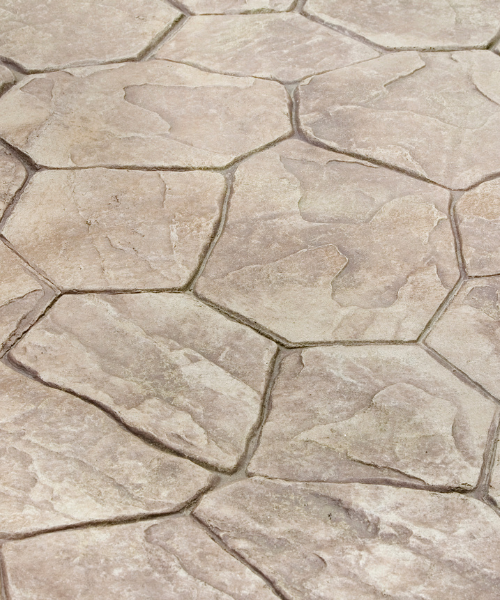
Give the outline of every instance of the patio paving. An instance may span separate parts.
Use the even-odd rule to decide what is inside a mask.
[[[0,0],[0,599],[5,600],[500,600],[500,311],[500,5],[494,0],[105,0]]]

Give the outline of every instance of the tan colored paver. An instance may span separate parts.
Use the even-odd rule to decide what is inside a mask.
[[[155,60],[147,62],[84,68],[35,76],[24,80],[0,98],[0,134],[10,143],[27,153],[38,164],[57,168],[103,166],[169,167],[222,167],[243,155],[288,134],[291,128],[286,90],[277,83],[250,78],[238,78],[204,72],[189,66]]]
[[[143,294],[67,296],[62,297],[44,319],[35,326],[12,352],[14,358],[34,371],[45,381],[79,393],[107,407],[132,427],[141,431],[186,455],[226,470],[234,468],[244,451],[247,438],[259,417],[261,400],[271,359],[276,345],[246,327],[228,320],[191,297],[178,294]]]
[[[35,0],[4,0],[1,7],[2,15],[0,22],[0,55],[14,61],[27,70],[40,70],[124,60],[136,57],[181,16],[180,12],[167,3],[160,0],[107,0],[103,3],[96,0],[52,0],[43,4]]]
[[[416,339],[458,278],[458,270],[450,225],[447,219],[449,195],[445,190],[389,170],[377,167],[294,140],[290,140],[246,160],[238,168],[224,231],[196,288],[201,295],[249,318],[293,342],[373,339],[401,340]]]
[[[293,6],[295,0],[182,0],[182,5],[194,14],[231,14],[259,12],[281,11],[285,11]]]
[[[257,479],[237,483],[208,494],[195,510],[195,514],[212,528],[225,542],[258,568],[291,600],[331,600],[336,597],[360,600],[377,600],[384,598],[419,600],[423,598],[467,600],[476,597],[486,600],[497,600],[500,565],[500,519],[491,509],[473,498],[457,494],[439,494],[395,487],[357,484],[298,484]]]
[[[423,49],[445,49],[486,47],[500,28],[500,11],[496,0],[427,0],[423,2],[416,0],[306,0],[305,12],[320,18],[330,24],[343,27],[385,47],[392,48]]]
[[[424,177],[450,188],[462,190],[500,170],[500,57],[488,51],[477,50],[468,52],[434,53],[399,52],[316,76],[300,86],[300,120],[306,134],[312,139],[321,141],[336,150],[350,152],[386,163]]]
[[[27,174],[23,165],[14,157],[12,153],[5,149],[0,147],[0,219],[10,203],[16,192],[20,189],[26,178]]]
[[[6,67],[0,64],[0,93],[2,93],[7,87],[15,82],[14,74]]]
[[[378,52],[359,42],[308,20],[302,16],[295,13],[282,14],[261,14],[241,16],[203,16],[190,19],[184,27],[161,47],[156,57],[185,63],[230,75],[262,77],[284,81],[295,81],[314,74],[342,67],[378,56]]]
[[[91,290],[104,288],[131,289],[175,288],[186,285],[199,265],[217,225],[225,192],[225,180],[221,174],[202,172],[167,173],[102,169],[89,169],[78,171],[46,171],[35,174],[16,206],[2,233],[31,265],[39,269],[61,288]]]

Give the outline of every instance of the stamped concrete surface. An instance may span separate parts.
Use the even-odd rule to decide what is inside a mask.
[[[500,599],[500,164],[500,7],[492,0],[85,0],[0,0],[0,597],[9,600],[496,600]]]

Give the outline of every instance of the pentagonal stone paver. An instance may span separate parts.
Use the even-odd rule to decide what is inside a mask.
[[[431,49],[475,48],[487,46],[500,28],[500,12],[496,0],[429,0],[422,2],[415,0],[307,0],[305,10],[308,14],[318,17],[332,25],[343,27],[387,48]]]
[[[23,376],[0,364],[0,483],[2,490],[0,497],[0,533],[4,535],[27,533],[75,523],[178,510],[214,482],[214,476],[207,471],[183,459],[165,453],[145,443],[126,431],[98,408],[58,390],[50,389]]]
[[[500,380],[498,376],[500,365],[500,276],[485,279],[471,280],[465,284],[444,314],[436,324],[427,339],[427,343],[490,392],[500,398]]]
[[[12,353],[15,360],[21,362],[47,382],[75,391],[106,407],[132,427],[184,454],[223,469],[233,469],[245,449],[246,439],[259,417],[261,401],[270,362],[276,345],[242,325],[232,322],[191,297],[178,294],[143,294],[64,296],[41,322],[31,329]]]
[[[182,0],[181,4],[194,14],[226,14],[260,12],[281,11],[285,11],[293,6],[295,0]]]
[[[286,90],[277,83],[250,78],[240,78],[203,72],[189,66],[163,61],[149,61],[104,67],[91,67],[34,76],[24,80],[0,98],[0,134],[10,143],[30,155],[36,163],[53,167],[95,166],[180,167],[223,167],[236,158],[288,134],[291,130]]]
[[[7,87],[15,82],[14,74],[7,68],[0,64],[0,93],[2,93]]]
[[[186,63],[231,75],[264,77],[284,81],[295,81],[314,74],[338,68],[378,56],[377,52],[361,43],[308,20],[295,13],[283,14],[261,14],[241,16],[206,16],[192,18],[178,33],[161,47],[155,57]]]
[[[65,600],[72,597],[86,600],[120,598],[124,600],[195,600],[276,600],[276,596],[264,581],[241,562],[225,551],[189,515],[146,522],[100,528],[58,532],[27,540],[8,542],[3,546],[10,599],[15,600],[27,599],[36,600]]]
[[[363,600],[398,599],[468,600],[476,597],[482,600],[497,600],[500,568],[500,520],[494,511],[476,499],[455,493],[445,494],[386,486],[354,484],[298,484],[256,478],[224,487],[206,496],[195,510],[196,516],[206,523],[231,547],[269,578],[286,597],[295,600],[331,600],[335,598]]]
[[[26,171],[23,165],[14,157],[12,153],[5,149],[0,147],[0,217],[1,217],[15,194],[21,187],[25,180],[27,175]]]
[[[468,274],[473,276],[484,275],[491,275],[500,273],[500,180],[493,180],[482,184],[470,191],[465,193],[458,201],[455,209],[458,221],[460,234],[462,242],[462,251]]]
[[[500,57],[488,51],[478,50],[467,52],[419,54],[415,52],[399,52],[314,77],[300,86],[300,121],[307,136],[325,143],[335,149],[369,157],[422,176],[450,188],[463,189],[500,170]]]
[[[271,411],[264,427],[259,447],[249,467],[251,473],[291,480],[319,481],[382,480],[404,481],[437,486],[473,488],[479,477],[488,433],[495,411],[495,405],[460,381],[417,346],[371,346],[316,348],[295,352],[284,359],[271,398]]]
[[[43,4],[35,0],[3,0],[2,5],[2,18],[0,22],[0,55],[14,61],[27,70],[55,69],[70,66],[122,60],[135,57],[181,16],[180,12],[162,0],[108,0],[104,3],[94,0],[53,0]]]
[[[176,288],[185,285],[193,275],[207,247],[219,218],[225,190],[225,180],[222,175],[208,172],[172,172],[168,173],[101,169],[74,171],[46,171],[35,174],[16,206],[2,233],[25,258],[61,288],[78,289],[124,288],[129,289]]]
[[[292,342],[325,341],[348,339],[415,339],[458,278],[453,239],[447,216],[449,194],[444,190],[384,168],[379,168],[294,140],[289,140],[242,163],[238,168],[225,229],[196,288],[201,295],[253,320]]]

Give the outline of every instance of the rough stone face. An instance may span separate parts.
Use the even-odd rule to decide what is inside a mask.
[[[306,13],[320,18],[330,24],[343,27],[385,47],[392,48],[423,49],[445,49],[486,47],[500,27],[500,13],[497,0],[428,0],[424,2],[415,0],[308,0],[305,7]]]
[[[214,475],[188,461],[165,453],[143,442],[125,430],[99,409],[66,393],[46,387],[0,364],[0,514],[0,535],[4,536],[35,531],[75,523],[178,510],[214,481]]]
[[[474,276],[500,274],[500,180],[493,180],[482,184],[463,195],[456,204],[456,212],[462,244],[462,250],[468,274]]]
[[[498,376],[500,365],[500,276],[479,280],[471,280],[464,285],[444,314],[436,324],[427,338],[426,343],[437,351],[494,395],[500,398],[500,381]]]
[[[178,294],[142,294],[67,296],[62,297],[45,318],[34,327],[12,352],[13,357],[48,382],[79,393],[106,407],[132,427],[184,454],[226,470],[234,468],[245,448],[247,438],[259,417],[262,395],[270,362],[275,351],[276,345],[246,327],[228,320],[191,297]]]
[[[9,58],[29,70],[57,69],[69,66],[124,60],[135,57],[180,17],[181,13],[162,0],[108,0],[104,3],[94,0],[53,0],[43,4],[36,0],[8,0],[2,3],[2,17],[0,21],[0,55]]]
[[[276,596],[261,578],[219,546],[192,517],[181,516],[153,521],[102,528],[58,532],[27,540],[7,542],[4,547],[9,591],[12,600],[65,600],[71,597],[86,600],[119,598],[125,600],[275,600]]]
[[[500,170],[500,56],[488,51],[477,50],[468,52],[418,54],[414,52],[401,52],[389,54],[373,60],[316,76],[300,86],[299,99],[300,121],[307,136],[321,141],[337,150],[350,152],[381,161],[424,177],[450,188],[463,189]]]
[[[15,82],[14,74],[7,68],[0,64],[0,93],[2,93],[6,87],[10,85]]]
[[[292,342],[370,339],[409,340],[417,337],[458,278],[453,239],[447,216],[449,194],[445,190],[384,168],[380,168],[290,139],[241,163],[238,168],[225,229],[197,286],[198,293],[255,321]]]
[[[2,233],[31,265],[39,269],[61,288],[92,290],[105,288],[132,289],[176,288],[187,284],[197,268],[218,222],[225,191],[225,181],[223,175],[206,172],[148,172],[102,169],[89,169],[77,171],[46,171],[35,174],[16,206]]]
[[[27,174],[23,165],[7,150],[0,147],[0,219],[16,192],[20,189],[26,178]]]
[[[230,75],[262,77],[284,81],[295,81],[313,74],[342,67],[378,56],[376,51],[361,43],[313,22],[296,13],[282,14],[260,14],[243,16],[210,16],[191,18],[179,32],[162,46],[156,57],[189,64]]]
[[[417,600],[425,599],[496,600],[500,581],[500,520],[494,511],[478,500],[455,493],[443,494],[386,486],[354,484],[301,484],[255,479],[224,487],[206,496],[194,513],[231,547],[269,578],[289,600],[330,600],[334,599],[378,600],[382,598]]]
[[[194,14],[230,14],[260,12],[285,11],[293,6],[295,0],[182,0],[182,5]]]
[[[493,468],[490,487],[490,494],[495,500],[498,505],[500,505],[500,453],[499,449],[500,443],[500,438],[497,442],[496,455],[495,462]]]
[[[494,404],[459,380],[420,348],[408,346],[377,346],[313,348],[295,352],[284,359],[271,396],[271,410],[264,427],[259,447],[249,467],[251,473],[289,480],[317,481],[390,480],[456,488],[473,488],[479,477],[488,431],[495,412]]]
[[[204,72],[189,66],[156,60],[101,67],[89,67],[34,76],[25,79],[0,98],[0,134],[10,143],[28,154],[39,164],[55,168],[100,166],[173,167],[223,167],[238,157],[289,134],[291,130],[286,90],[277,83],[249,78],[240,78]]]

